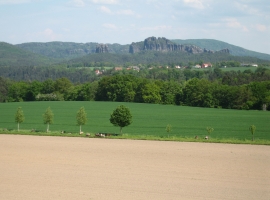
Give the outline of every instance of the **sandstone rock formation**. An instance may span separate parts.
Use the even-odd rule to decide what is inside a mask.
[[[109,52],[108,47],[108,45],[104,44],[98,44],[96,47],[96,53],[108,53]]]
[[[205,49],[201,49],[201,48],[194,45],[187,45],[177,44],[163,37],[161,38],[151,37],[144,39],[144,42],[132,43],[129,48],[129,53],[136,53],[142,51],[152,51],[171,52],[178,51],[190,53],[194,54],[203,53],[215,53],[215,51]],[[225,49],[218,52],[226,53],[230,53],[228,49]]]

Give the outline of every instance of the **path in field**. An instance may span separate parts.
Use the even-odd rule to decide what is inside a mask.
[[[142,200],[197,199],[251,199],[270,200],[270,146],[193,143],[146,141],[78,138],[52,137],[9,135],[0,135],[0,199],[10,200],[17,199],[62,199],[69,200],[80,199],[94,200],[135,199]]]

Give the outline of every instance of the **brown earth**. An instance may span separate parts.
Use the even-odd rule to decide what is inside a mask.
[[[66,199],[95,200],[102,199],[106,200],[139,199],[155,200],[186,199],[246,199],[270,200],[270,146],[244,145],[196,143],[122,140],[98,138],[97,139],[85,138],[48,137],[13,135],[0,135],[0,199],[6,200],[15,199],[33,200],[46,199]]]

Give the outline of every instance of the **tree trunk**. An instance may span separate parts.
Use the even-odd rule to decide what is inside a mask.
[[[81,124],[80,127],[80,132],[79,132],[81,135]]]
[[[120,127],[120,133],[122,136],[122,127]]]
[[[18,132],[19,130],[19,122],[18,124]]]
[[[49,132],[49,122],[47,125],[47,132]]]

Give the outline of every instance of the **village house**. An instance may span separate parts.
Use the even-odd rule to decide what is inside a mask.
[[[114,69],[115,71],[119,71],[122,70],[122,67],[115,67]]]
[[[131,69],[135,70],[139,72],[140,70],[141,69],[137,66],[131,66]]]
[[[258,67],[258,65],[254,63],[253,64],[247,63],[242,63],[241,66],[243,66],[248,67],[246,66]]]
[[[102,74],[102,71],[98,70],[95,70],[95,74],[98,75]]]
[[[203,63],[201,67],[202,68],[212,67],[212,64],[210,63]]]
[[[193,66],[193,68],[198,69],[202,68],[201,65],[197,64],[198,65]]]

